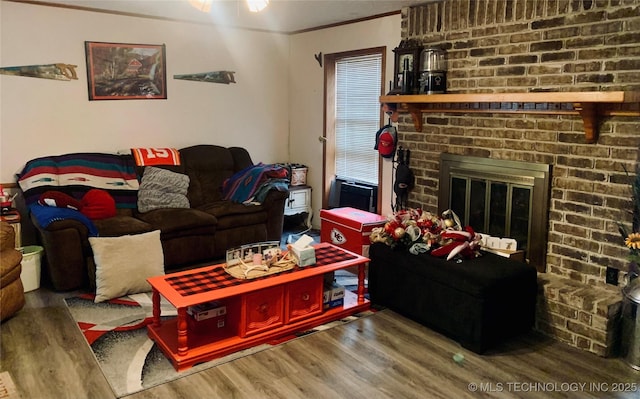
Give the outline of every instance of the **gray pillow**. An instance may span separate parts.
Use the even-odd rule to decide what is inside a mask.
[[[189,208],[190,204],[187,195],[190,180],[188,176],[186,175],[155,167],[147,166],[144,171],[139,190],[137,204],[139,212],[147,212],[155,209],[168,208]]]

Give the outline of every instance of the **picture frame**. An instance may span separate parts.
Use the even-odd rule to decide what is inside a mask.
[[[419,77],[420,53],[423,47],[415,40],[404,40],[393,50],[395,54],[394,71],[394,81],[393,94],[417,94],[419,89]],[[408,66],[408,71],[405,72],[406,66]]]
[[[237,247],[231,248],[226,251],[226,263],[229,267],[241,263],[242,260],[250,265],[253,261],[253,256],[257,254],[262,255],[263,260],[271,259],[274,255],[274,250],[280,250],[280,241],[265,241],[255,243],[247,244]]]
[[[112,43],[86,41],[85,46],[89,100],[120,100],[143,99],[167,99],[166,74],[166,52],[165,45]]]

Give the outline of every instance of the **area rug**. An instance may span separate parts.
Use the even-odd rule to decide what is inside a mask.
[[[148,338],[146,326],[152,321],[152,303],[150,293],[132,295],[97,304],[93,302],[94,295],[90,294],[78,295],[65,299],[68,309],[82,332],[100,367],[115,394],[118,398],[168,382],[246,356],[265,350],[293,339],[344,324],[374,312],[365,312],[304,331],[300,331],[286,338],[249,348],[205,363],[199,364],[185,371],[177,372],[155,343]],[[176,316],[176,309],[164,299],[161,305],[163,318]]]

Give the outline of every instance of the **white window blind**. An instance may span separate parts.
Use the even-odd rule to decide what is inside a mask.
[[[382,54],[374,54],[370,55],[357,56],[340,59],[336,63],[336,124],[335,128],[336,144],[336,176],[345,179],[366,182],[374,185],[378,185],[378,152],[373,149],[375,142],[375,134],[379,128],[380,114],[380,105],[379,101],[381,82]]]

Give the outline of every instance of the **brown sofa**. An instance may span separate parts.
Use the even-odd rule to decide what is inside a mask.
[[[125,193],[121,190],[111,192],[116,201],[117,216],[93,221],[99,237],[112,237],[160,230],[166,272],[205,262],[222,260],[228,248],[248,243],[269,240],[279,240],[282,234],[284,205],[289,193],[285,190],[270,189],[260,204],[247,205],[223,199],[222,190],[223,182],[238,172],[253,165],[250,155],[244,148],[234,147],[229,148],[213,145],[197,145],[179,150],[181,161],[179,166],[158,166],[190,177],[187,192],[190,208],[159,208],[142,213],[136,207],[136,193]],[[29,209],[45,254],[43,265],[54,290],[62,291],[95,286],[95,264],[88,238],[92,233],[83,221],[65,217],[48,223],[43,227]],[[133,157],[129,155],[110,155],[100,154],[100,162],[109,164],[109,157],[115,157],[113,164],[133,165]],[[39,187],[25,191],[25,201],[31,205],[48,187]],[[79,188],[49,187],[48,189],[63,189],[74,198],[79,198],[88,187]],[[69,154],[55,161],[65,162],[70,158],[93,154]],[[144,175],[144,167],[133,167],[139,179]]]

